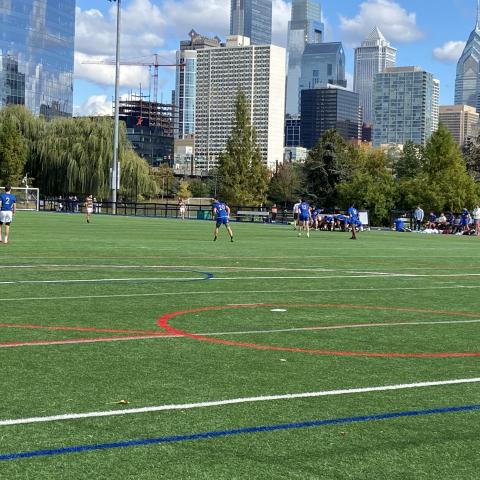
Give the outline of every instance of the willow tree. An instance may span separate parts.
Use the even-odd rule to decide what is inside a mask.
[[[230,136],[227,142],[225,151],[220,155],[218,170],[219,176],[223,179],[220,188],[220,194],[223,200],[231,204],[250,206],[254,206],[265,202],[268,189],[269,175],[267,167],[263,164],[260,150],[257,144],[257,138],[255,129],[252,125],[246,98],[243,92],[237,93],[234,125]]]
[[[0,181],[5,185],[9,184],[15,186],[19,185],[24,172],[24,168],[27,160],[27,147],[26,142],[20,131],[13,117],[9,116],[5,116],[0,124]]]
[[[109,118],[104,117],[90,118],[59,118],[46,123],[44,135],[37,141],[35,152],[36,157],[32,163],[33,174],[37,180],[37,185],[46,195],[61,195],[71,193],[82,195],[90,193],[99,198],[105,198],[109,196],[110,190],[110,170],[112,162],[113,140],[113,121]],[[138,194],[149,193],[154,189],[150,180],[148,164],[134,153],[127,139],[125,127],[121,122],[120,134],[119,153],[122,175],[123,194],[131,197],[134,191]]]

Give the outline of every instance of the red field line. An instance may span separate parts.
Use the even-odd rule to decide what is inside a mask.
[[[27,329],[42,329],[49,330],[72,331],[99,332],[97,333],[124,333],[134,335],[164,335],[164,332],[160,332],[156,330],[139,330],[117,329],[111,329],[90,327],[70,326],[64,326],[58,325],[50,326],[26,324],[0,323],[0,328]]]
[[[324,308],[345,308],[356,309],[398,311],[417,313],[432,313],[437,314],[470,317],[479,317],[475,314],[466,312],[451,312],[438,310],[397,307],[387,307],[341,304],[312,304],[290,305],[256,304],[250,305],[233,305],[205,307],[168,313],[161,317],[156,323],[168,333],[211,343],[232,346],[252,348],[262,350],[268,350],[338,356],[375,357],[438,358],[465,357],[480,357],[480,352],[456,352],[412,353],[390,352],[365,352],[343,351],[335,351],[286,347],[248,343],[226,340],[194,334],[187,331],[174,328],[169,325],[169,320],[179,316],[191,313],[220,310],[245,308],[276,307],[285,307],[296,308],[301,307]]]

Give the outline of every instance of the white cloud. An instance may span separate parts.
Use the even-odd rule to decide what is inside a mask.
[[[444,45],[433,50],[433,54],[434,58],[443,62],[452,63],[456,63],[461,56],[465,47],[466,43],[465,41],[447,41]]]
[[[213,34],[225,37],[229,32],[230,1],[224,0],[164,0],[163,5],[163,9],[164,17],[169,25],[174,27],[176,34],[182,38],[186,38],[189,31],[193,28],[201,34]]]
[[[347,81],[347,87],[348,89],[353,91],[354,81],[354,77],[352,73],[346,72],[345,76]]]
[[[89,55],[79,52],[75,52],[75,78],[86,80],[101,85],[109,86],[114,84],[115,78],[115,65],[108,65],[90,64],[87,62],[93,62],[110,61],[110,58],[100,55]],[[127,88],[139,88],[140,83],[143,88],[148,88],[150,81],[149,69],[147,67],[135,66],[129,66],[120,68],[120,86]]]
[[[284,0],[273,0],[272,11],[272,43],[279,46],[286,47],[287,43],[288,21],[289,23],[291,16],[291,4]]]
[[[80,106],[74,106],[74,116],[98,116],[113,115],[112,106],[112,100],[108,99],[106,95],[97,95],[87,98]]]
[[[351,18],[340,16],[340,29],[343,34],[343,38],[348,44],[358,45],[370,32],[377,25],[389,41],[401,43],[408,43],[417,41],[423,36],[416,24],[416,13],[409,12],[396,2],[392,0],[366,0],[359,6],[359,12],[355,17]]]

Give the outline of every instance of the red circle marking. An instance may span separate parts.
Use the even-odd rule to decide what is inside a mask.
[[[431,313],[443,315],[478,318],[478,315],[466,312],[452,312],[439,310],[407,308],[401,307],[388,307],[342,304],[310,304],[288,305],[262,304],[254,304],[250,305],[235,305],[211,306],[179,311],[165,314],[156,323],[168,333],[211,343],[232,346],[244,347],[257,349],[305,353],[321,355],[326,355],[368,357],[407,357],[422,358],[441,357],[445,358],[454,357],[480,357],[480,352],[455,352],[433,353],[366,352],[344,351],[337,351],[297,348],[247,343],[230,340],[225,340],[213,337],[209,337],[174,328],[169,325],[169,320],[176,317],[187,314],[209,311],[246,308],[275,307],[350,308],[380,311],[381,310],[417,313]]]

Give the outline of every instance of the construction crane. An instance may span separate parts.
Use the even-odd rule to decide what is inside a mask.
[[[156,54],[153,54],[153,61],[147,62],[137,61],[133,60],[129,61],[124,61],[120,62],[121,65],[128,66],[142,66],[149,67],[151,70],[153,67],[153,101],[158,104],[158,77],[159,79],[158,71],[159,67],[177,67],[184,68],[184,63],[176,64],[160,63],[160,55]],[[115,60],[103,60],[101,61],[92,61],[82,62],[82,64],[111,65],[115,65]]]

